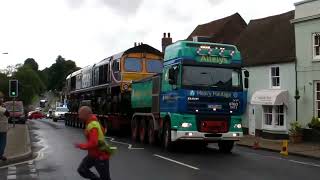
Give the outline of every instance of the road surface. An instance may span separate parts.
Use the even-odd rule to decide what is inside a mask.
[[[249,180],[296,180],[300,180],[319,179],[320,161],[311,159],[292,156],[285,158],[281,157],[278,153],[265,151],[255,150],[243,147],[235,147],[233,154],[220,154],[214,144],[203,150],[197,150],[191,147],[187,150],[181,148],[177,152],[171,153],[162,151],[159,147],[139,144],[131,145],[130,138],[118,138],[114,137],[107,140],[118,147],[118,152],[111,160],[111,175],[113,180],[211,180],[215,179],[224,180],[244,179]],[[73,128],[64,126],[63,122],[54,123],[52,120],[34,120],[29,122],[33,141],[33,146],[35,153],[34,158],[28,161],[13,165],[9,167],[4,167],[0,168],[0,180],[14,179],[23,180],[78,180],[83,179],[77,174],[76,170],[82,158],[85,156],[86,152],[74,148],[73,144],[84,141],[83,130]]]

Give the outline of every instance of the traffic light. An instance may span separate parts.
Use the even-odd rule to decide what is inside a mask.
[[[18,80],[9,80],[9,96],[12,97],[18,97]]]

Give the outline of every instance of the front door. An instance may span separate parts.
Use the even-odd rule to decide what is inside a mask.
[[[249,135],[253,135],[254,137],[255,133],[255,106],[253,105],[249,105]]]

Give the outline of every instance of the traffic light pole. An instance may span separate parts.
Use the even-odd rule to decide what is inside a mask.
[[[13,99],[13,115],[12,119],[13,123],[13,127],[15,127],[15,100],[16,100],[14,96]]]

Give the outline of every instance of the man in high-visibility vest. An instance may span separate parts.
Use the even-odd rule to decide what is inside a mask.
[[[85,133],[87,139],[87,143],[79,144],[74,145],[83,150],[87,150],[88,154],[82,161],[78,169],[78,173],[84,178],[94,180],[111,180],[110,176],[109,167],[109,162],[110,152],[106,151],[105,136],[104,138],[105,131],[104,129],[97,120],[96,116],[93,115],[91,108],[87,106],[84,106],[79,109],[79,119],[84,122],[85,122],[86,126]],[[94,166],[101,177],[99,177],[90,170]]]

